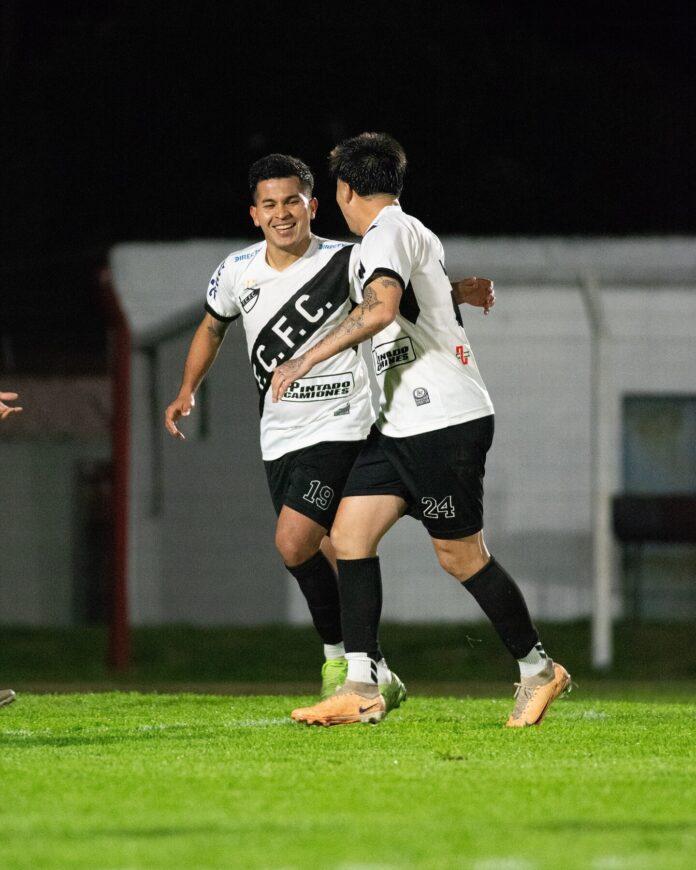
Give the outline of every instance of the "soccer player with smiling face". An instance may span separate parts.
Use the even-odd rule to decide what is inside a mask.
[[[296,175],[288,177],[261,179],[256,183],[254,200],[250,208],[250,215],[255,226],[261,229],[266,241],[266,258],[269,265],[280,271],[304,255],[311,242],[311,222],[317,214],[318,202],[313,195],[309,180],[303,171],[303,179]]]
[[[336,199],[349,228],[361,238],[359,272],[362,302],[340,323],[304,352],[279,365],[273,373],[273,398],[280,400],[291,383],[354,343],[371,337],[375,371],[380,387],[380,407],[376,423],[349,476],[331,534],[337,554],[343,630],[348,666],[347,682],[333,696],[312,707],[293,711],[293,718],[307,723],[328,725],[380,721],[388,711],[374,675],[382,594],[377,546],[390,527],[407,512],[418,517],[428,531],[440,565],[473,595],[521,668],[515,706],[506,724],[512,728],[540,724],[549,705],[571,685],[567,671],[547,657],[516,582],[488,552],[483,533],[483,480],[486,455],[493,438],[493,406],[477,366],[457,309],[452,308],[442,244],[421,222],[402,211],[399,202],[407,160],[400,144],[387,134],[366,133],[340,143],[330,154],[330,167],[337,181]]]
[[[253,374],[259,394],[261,448],[271,496],[278,517],[274,541],[287,569],[295,577],[307,601],[313,621],[324,646],[325,663],[322,669],[322,696],[330,695],[344,680],[347,668],[343,647],[334,554],[328,538],[345,480],[373,419],[368,374],[361,355],[351,347],[318,369],[314,377],[296,383],[281,406],[270,402],[270,378],[274,367],[322,336],[345,317],[355,303],[351,298],[351,281],[357,249],[352,244],[315,237],[310,228],[319,204],[313,194],[313,176],[308,166],[295,157],[273,153],[255,162],[249,169],[250,217],[263,234],[263,240],[228,256],[214,272],[207,289],[205,315],[191,343],[178,396],[165,411],[165,426],[172,436],[183,439],[176,422],[193,412],[195,393],[215,359],[230,323],[241,317]],[[379,682],[390,706],[397,706],[405,696],[405,689],[379,656]]]
[[[368,374],[361,356],[352,345],[316,369],[313,377],[292,382],[285,400],[277,406],[271,401],[270,378],[275,367],[326,335],[353,307],[358,248],[352,244],[319,238],[310,229],[318,208],[310,168],[298,158],[274,153],[255,162],[249,170],[250,217],[263,234],[263,241],[231,253],[214,272],[207,289],[205,315],[192,340],[178,396],[165,411],[165,426],[172,436],[183,439],[176,422],[193,412],[195,393],[215,359],[230,323],[241,316],[247,342],[250,362],[259,393],[261,447],[271,495],[278,516],[274,543],[289,571],[298,581],[323,644],[326,661],[322,670],[322,696],[329,695],[344,680],[347,668],[342,638],[334,553],[327,535],[333,523],[345,480],[373,420]],[[455,299],[489,310],[495,300],[491,281],[469,277],[451,286]],[[396,706],[405,695],[402,685],[377,652],[378,681],[389,706]]]

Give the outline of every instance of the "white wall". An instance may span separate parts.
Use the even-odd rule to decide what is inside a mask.
[[[145,353],[136,353],[133,390],[137,411],[133,414],[132,491],[129,586],[131,618],[135,624],[169,622],[200,624],[247,624],[284,621],[287,610],[285,572],[273,544],[275,516],[268,494],[259,445],[258,400],[246,356],[240,325],[233,324],[207,381],[207,410],[200,404],[181,426],[187,441],[173,440],[163,429],[164,408],[176,395],[193,329],[159,346],[155,401],[150,396],[150,370]],[[153,435],[161,452],[159,484],[153,464]],[[210,430],[206,436],[200,434],[201,414],[206,411]],[[154,504],[157,486],[161,486],[159,504]]]
[[[689,240],[445,239],[449,271],[453,278],[477,272],[495,277],[499,303],[490,317],[464,307],[465,326],[496,408],[496,437],[488,461],[485,504],[487,541],[491,550],[521,584],[536,618],[574,618],[590,614],[592,588],[590,418],[591,340],[579,285],[588,269],[598,281],[610,328],[610,466],[605,473],[614,492],[621,488],[620,399],[625,391],[696,391],[696,295],[691,285],[696,271],[695,247]],[[161,518],[148,517],[147,492],[139,491],[133,557],[132,598],[136,621],[250,622],[276,618],[308,622],[305,604],[292,579],[282,572],[272,546],[273,515],[258,451],[256,398],[239,334],[232,356],[219,359],[210,377],[212,433],[207,442],[165,443],[165,508]],[[427,534],[406,518],[386,538],[381,549],[385,590],[384,618],[396,620],[479,619],[478,607],[437,566]],[[215,265],[222,245],[198,243],[176,253],[176,264],[185,259],[187,282],[194,273],[202,276],[198,286],[175,296],[180,311],[200,300],[200,288]],[[162,410],[176,390],[189,335],[164,346],[158,405]],[[135,476],[139,489],[146,488],[149,435],[145,429],[134,434],[144,452]],[[156,246],[145,252],[140,245],[136,259],[150,269],[167,254]],[[155,303],[149,301],[144,324],[152,330]],[[138,333],[137,303],[130,310]],[[136,392],[148,390],[140,375]],[[177,272],[165,264],[162,275]],[[667,287],[684,278],[684,287]],[[127,245],[118,256],[128,258]],[[609,289],[618,282],[626,289]]]
[[[0,423],[0,624],[72,625],[77,605],[80,565],[85,549],[79,537],[83,519],[78,513],[84,506],[78,497],[78,471],[94,462],[107,461],[110,455],[110,383],[105,376],[55,377],[5,376],[0,389],[17,391],[24,411]]]
[[[69,625],[74,622],[75,565],[80,544],[76,522],[77,463],[95,460],[108,460],[111,445],[106,437],[47,437],[7,435],[3,433],[0,443],[0,603],[0,624]]]
[[[594,265],[609,326],[607,439],[611,461],[604,474],[613,492],[621,489],[621,399],[624,393],[696,393],[696,245],[685,240],[601,242],[593,259],[591,241],[449,240],[446,244],[452,277],[476,272],[495,276],[499,303],[489,317],[464,307],[466,329],[496,408],[496,436],[488,461],[485,504],[487,541],[493,553],[521,583],[536,618],[572,618],[589,614],[591,589],[590,420],[590,336],[576,278]],[[134,623],[245,624],[276,621],[307,622],[306,605],[273,548],[274,517],[258,447],[257,397],[238,323],[232,327],[208,381],[210,434],[200,438],[195,416],[186,424],[187,442],[171,441],[162,428],[163,408],[175,396],[193,325],[162,345],[153,397],[147,358],[142,350],[133,355],[132,484],[129,593]],[[68,624],[73,620],[74,463],[108,457],[109,384],[47,385],[45,398],[32,397],[32,382],[13,384],[22,394],[26,411],[0,428],[0,623]],[[118,258],[133,292],[129,313],[135,333],[141,336],[175,311],[178,319],[193,306],[199,311],[207,278],[231,244],[217,242],[159,246],[119,247]],[[386,620],[476,619],[480,615],[474,603],[437,566],[427,534],[411,519],[403,519],[382,545]],[[58,423],[55,414],[29,416],[33,409],[66,408],[73,399],[77,404],[50,439],[38,436]],[[158,512],[153,510],[153,444],[161,450],[162,496]],[[601,281],[620,278],[622,257],[633,283],[618,289]],[[166,291],[178,274],[180,283],[169,306]],[[145,316],[139,320],[137,299],[145,300]],[[638,283],[663,276],[663,284]],[[537,284],[555,275],[556,284]]]

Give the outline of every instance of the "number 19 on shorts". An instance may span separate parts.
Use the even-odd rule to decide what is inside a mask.
[[[327,485],[323,484],[318,480],[312,480],[310,484],[309,490],[303,495],[303,499],[323,510],[327,509],[334,497],[334,490]]]

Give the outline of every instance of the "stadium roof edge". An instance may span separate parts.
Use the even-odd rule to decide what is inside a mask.
[[[499,287],[529,287],[548,288],[575,287],[589,278],[600,287],[627,288],[649,286],[655,288],[696,287],[696,237],[677,236],[603,237],[484,237],[442,236],[448,273],[454,278],[475,274],[493,278]],[[205,287],[209,276],[229,252],[246,247],[256,240],[248,239],[203,239],[173,242],[131,242],[115,245],[108,254],[113,285],[126,313],[136,346],[148,347],[186,331],[202,317]]]

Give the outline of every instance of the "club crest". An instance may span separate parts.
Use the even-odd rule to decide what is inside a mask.
[[[245,313],[249,313],[254,307],[260,295],[260,287],[256,286],[250,286],[243,291],[240,298],[240,303]]]

